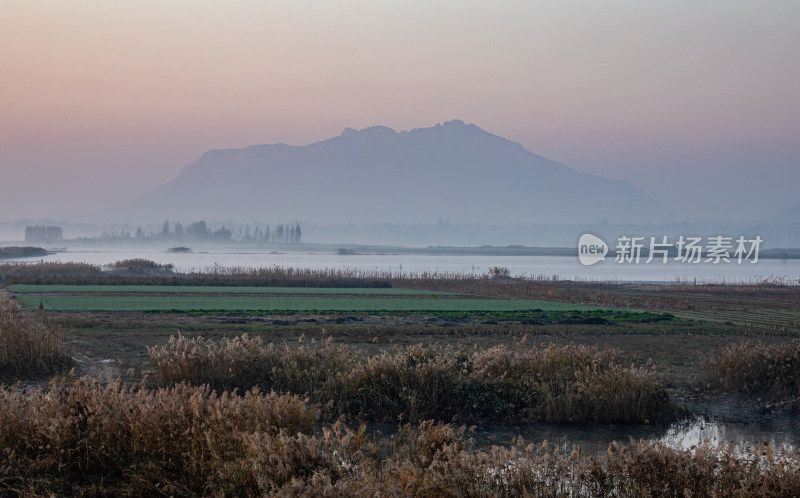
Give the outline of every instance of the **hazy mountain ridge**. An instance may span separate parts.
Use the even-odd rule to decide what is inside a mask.
[[[768,220],[775,222],[782,222],[796,224],[800,224],[800,202],[791,207],[772,216]]]
[[[163,185],[133,203],[124,212],[133,219],[238,219],[307,220],[317,222],[430,222],[439,218],[482,223],[509,223],[593,222],[604,219],[619,222],[647,222],[665,218],[664,213],[652,199],[630,183],[584,174],[526,150],[521,145],[489,133],[475,126],[456,120],[430,127],[397,132],[381,125],[359,130],[345,129],[340,136],[303,146],[276,144],[205,152],[196,162],[185,167],[176,179]]]

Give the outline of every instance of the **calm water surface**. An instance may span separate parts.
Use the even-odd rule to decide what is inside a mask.
[[[95,251],[69,250],[40,258],[30,258],[18,261],[83,262],[98,265],[106,265],[123,259],[144,258],[161,263],[173,264],[178,271],[203,271],[217,266],[254,268],[274,266],[319,269],[348,269],[368,271],[386,271],[408,273],[434,272],[447,273],[451,272],[484,274],[494,266],[507,267],[513,276],[556,276],[561,279],[574,279],[608,281],[628,281],[673,282],[677,281],[752,282],[775,277],[796,282],[800,279],[800,260],[760,260],[757,264],[732,262],[715,265],[710,263],[690,264],[671,262],[667,264],[653,263],[623,264],[608,260],[589,267],[582,266],[575,257],[537,256],[503,256],[390,254],[342,255],[318,252],[249,252],[215,251],[177,254],[154,250],[121,251],[109,250]]]
[[[568,453],[579,447],[586,454],[597,454],[604,453],[613,441],[628,445],[631,440],[659,441],[677,449],[687,449],[705,442],[712,446],[726,446],[729,442],[741,449],[751,448],[759,445],[766,441],[776,449],[789,453],[797,452],[800,447],[800,427],[787,421],[737,422],[725,422],[699,417],[674,423],[668,426],[589,426],[549,425],[545,424],[519,427],[480,427],[476,429],[475,437],[478,442],[484,444],[510,445],[517,436],[522,436],[527,443],[531,442],[538,443],[547,440],[549,445],[558,446],[560,451]]]

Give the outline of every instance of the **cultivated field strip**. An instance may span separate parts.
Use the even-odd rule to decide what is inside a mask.
[[[670,313],[680,318],[730,324],[740,326],[756,327],[793,332],[800,332],[800,302],[773,296],[765,297],[739,296],[733,297],[700,292],[690,293],[639,290],[615,289],[611,292],[615,296],[628,299],[640,306],[643,301],[651,301],[650,310]]]
[[[755,312],[737,312],[732,310],[723,312],[717,311],[694,312],[678,311],[671,312],[674,316],[687,319],[720,323],[728,323],[739,326],[758,327],[774,329],[780,329],[788,331],[796,331],[800,330],[800,314],[787,315],[769,311]]]
[[[259,294],[280,295],[284,294],[297,295],[368,295],[391,296],[444,295],[455,295],[452,293],[439,291],[399,288],[340,288],[318,287],[273,287],[239,286],[155,285],[60,285],[16,284],[8,287],[11,292],[21,294],[118,294]]]
[[[379,311],[406,312],[445,311],[512,311],[536,309],[554,311],[591,310],[599,308],[583,305],[519,299],[504,299],[442,298],[435,299],[406,297],[318,297],[274,296],[254,297],[250,296],[212,297],[201,296],[195,297],[76,295],[62,295],[56,294],[47,296],[22,294],[17,299],[29,309],[35,309],[41,303],[47,311],[222,311],[230,312],[245,311],[257,312],[262,311],[374,312]]]

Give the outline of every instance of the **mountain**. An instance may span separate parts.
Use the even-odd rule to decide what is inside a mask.
[[[800,223],[800,203],[790,208],[775,215],[770,218],[769,217],[769,221],[780,223],[789,223],[796,224]]]
[[[185,167],[176,179],[155,189],[124,209],[127,216],[137,219],[309,221],[323,223],[433,222],[439,218],[458,222],[539,224],[543,223],[612,221],[617,222],[648,222],[665,217],[657,204],[644,193],[627,182],[585,174],[535,154],[516,143],[486,132],[475,125],[456,120],[430,127],[398,132],[380,125],[360,130],[346,129],[340,136],[304,146],[277,144],[206,152],[198,161]]]

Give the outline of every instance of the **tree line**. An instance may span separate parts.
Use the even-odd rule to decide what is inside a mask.
[[[223,226],[215,230],[210,229],[207,223],[202,220],[189,223],[185,225],[179,222],[172,223],[166,219],[160,232],[148,231],[139,226],[133,234],[126,229],[119,232],[103,232],[99,238],[107,240],[118,240],[165,241],[188,242],[192,241],[205,242],[231,242],[256,243],[299,244],[302,236],[302,231],[299,223],[281,223],[272,227],[268,224],[261,226],[257,225],[251,230],[250,225]]]

